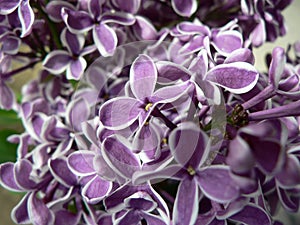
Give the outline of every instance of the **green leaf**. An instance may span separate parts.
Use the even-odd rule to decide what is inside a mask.
[[[8,142],[7,139],[10,135],[15,134],[16,134],[16,131],[10,130],[0,130],[0,163],[6,162],[8,161],[12,161],[12,162],[16,161],[16,157],[17,144],[13,144]]]
[[[21,132],[22,128],[22,124],[21,120],[18,116],[16,112],[12,110],[8,111],[4,110],[0,110],[0,130],[7,129],[20,130]]]

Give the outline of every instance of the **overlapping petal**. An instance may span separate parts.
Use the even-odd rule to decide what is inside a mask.
[[[174,225],[180,225],[182,224],[191,225],[195,224],[196,218],[197,220],[198,210],[198,190],[199,188],[197,184],[196,180],[187,178],[186,179],[182,181],[179,185],[176,196],[176,199],[174,204],[173,217],[173,221]]]
[[[112,188],[112,183],[101,178],[97,175],[87,183],[82,190],[82,194],[88,203],[92,204],[96,204],[100,201],[109,193]]]
[[[50,72],[54,74],[59,74],[66,70],[69,65],[71,58],[67,52],[62,50],[56,50],[51,52],[46,56],[46,57],[43,62],[43,66]]]
[[[143,101],[146,97],[150,97],[153,94],[155,87],[157,79],[157,71],[154,63],[152,59],[146,55],[140,55],[140,56],[136,58],[132,65],[130,69],[130,83],[131,89],[136,98],[139,99]]]
[[[176,13],[177,13],[182,16],[187,17],[191,16],[197,9],[197,1],[195,0],[173,0],[171,1],[172,5],[172,6]]]
[[[1,15],[5,15],[11,13],[20,5],[21,1],[22,0],[14,0],[10,1],[4,0],[0,0],[0,13]]]
[[[200,187],[200,188],[204,194],[205,195],[209,198],[217,202],[224,203],[229,202],[235,199],[239,196],[239,188],[231,177],[229,167],[220,165],[216,165],[201,169],[198,176],[196,178]]]
[[[118,41],[117,36],[114,30],[106,24],[102,23],[98,24],[100,25],[95,25],[93,28],[93,38],[97,48],[101,54],[102,55],[105,57],[113,55],[116,48],[117,44]]]
[[[115,172],[126,179],[131,178],[134,172],[140,170],[140,162],[138,158],[130,149],[130,144],[121,136],[115,135],[109,137],[104,140],[103,144],[102,151],[101,150],[104,159],[105,159],[109,166],[115,170]]]
[[[18,9],[18,13],[20,21],[21,22],[22,32],[20,36],[22,38],[26,36],[31,32],[32,26],[34,22],[34,14],[33,10],[29,4],[29,0],[22,0]]]
[[[81,33],[91,30],[94,25],[93,19],[91,17],[87,12],[81,11],[77,11],[71,10],[67,8],[62,8],[61,14],[64,22],[65,22],[69,30],[74,33]]]
[[[256,70],[253,65],[245,62],[233,62],[235,63],[225,64],[219,65],[210,70],[206,75],[205,79],[214,83],[222,87],[231,92],[236,94],[240,94],[245,93],[251,90],[256,84],[259,78],[259,74]]]
[[[207,157],[209,152],[208,139],[207,135],[201,130],[193,123],[185,123],[173,130],[169,137],[169,145],[175,160],[181,165],[187,167],[191,166],[192,168],[197,169],[201,163],[203,164]]]
[[[76,175],[81,176],[85,176],[90,175],[95,173],[95,171],[93,167],[93,162],[95,155],[93,152],[89,151],[82,151],[75,152],[71,154],[68,158],[68,165],[71,171]]]
[[[143,109],[140,107],[140,103],[136,99],[125,97],[118,97],[108,101],[103,104],[99,112],[99,115],[100,119],[104,126],[108,127],[110,129],[119,130],[128,127],[136,120]]]

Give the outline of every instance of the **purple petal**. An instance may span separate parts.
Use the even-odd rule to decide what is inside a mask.
[[[97,130],[96,126],[94,126],[88,122],[87,121],[82,123],[82,130],[87,139],[96,146],[99,144],[99,141],[96,134],[96,128]]]
[[[207,145],[208,143],[208,139],[207,135],[198,128],[195,124],[190,122],[186,122],[172,131],[169,137],[169,141],[170,149],[173,155],[175,160],[183,166],[188,167],[190,166],[196,170],[199,166],[201,164],[206,160],[208,154],[209,148]]]
[[[213,213],[219,220],[225,220],[231,216],[239,212],[249,203],[249,199],[248,199],[244,197],[241,197],[231,202],[223,208],[217,209],[217,211]]]
[[[103,15],[101,19],[101,22],[106,23],[114,23],[122,25],[127,26],[131,25],[135,23],[135,18],[132,14],[121,12],[115,12],[113,13],[107,12],[104,14]],[[128,3],[127,1],[126,3]]]
[[[29,0],[22,0],[18,9],[18,14],[21,24],[22,28],[22,32],[20,36],[22,38],[28,35],[31,31],[32,26],[35,18],[34,17],[34,13],[32,9],[29,4]]]
[[[96,204],[100,201],[111,191],[112,187],[112,183],[109,181],[104,180],[97,175],[87,183],[82,190],[82,194],[85,200],[90,204]]]
[[[154,126],[149,124],[142,127],[137,131],[132,142],[133,144],[133,149],[138,152],[142,151],[146,154],[152,152],[152,151],[157,152],[155,151],[159,148],[161,141],[160,134],[158,130]]]
[[[267,174],[276,172],[280,170],[284,161],[284,153],[283,149],[278,142],[270,141],[264,141],[260,143],[258,142],[252,149],[254,155],[257,161],[262,168]],[[269,151],[264,151],[267,150]]]
[[[49,164],[50,170],[53,176],[61,183],[68,187],[68,186],[72,186],[76,184],[77,183],[77,179],[75,175],[72,173],[67,164],[67,163],[66,159],[62,158],[58,158],[50,161]]]
[[[141,100],[143,101],[146,97],[150,97],[153,94],[155,87],[157,79],[157,71],[154,63],[151,58],[146,55],[140,55],[135,60],[132,65],[130,69],[130,83],[131,89],[136,98]]]
[[[63,44],[68,50],[71,54],[75,56],[80,54],[81,49],[83,48],[85,40],[83,34],[74,34],[67,30],[69,29],[65,28],[62,32],[60,37]]]
[[[105,126],[110,129],[119,130],[130,126],[138,117],[142,109],[140,108],[140,104],[136,99],[125,97],[118,97],[105,102],[101,107],[99,113],[100,120],[103,124]]]
[[[285,156],[285,155],[284,151],[279,142],[280,141],[274,140],[261,140],[252,136],[244,134],[241,134],[246,137],[244,138],[249,138],[248,141],[250,143],[252,153],[261,169],[266,173],[269,174],[275,173],[282,169],[282,166],[284,162]]]
[[[2,42],[2,51],[8,54],[13,55],[17,54],[19,49],[20,43],[21,45],[21,40],[19,38],[11,36],[9,36],[4,40],[6,41]]]
[[[95,155],[93,152],[89,151],[86,150],[86,151],[81,150],[73,153],[68,157],[68,165],[71,171],[76,175],[81,176],[85,176],[90,175],[95,173],[95,171],[93,167],[93,162]]]
[[[117,44],[118,41],[117,36],[114,30],[106,24],[100,23],[99,25],[95,25],[93,29],[93,39],[97,47],[97,48],[101,54],[101,55],[105,57],[113,55],[115,51]]]
[[[37,193],[33,192],[29,197],[28,202],[28,209],[29,217],[32,223],[34,224],[49,225],[54,223],[54,213],[44,204],[42,200],[38,199],[35,195]]]
[[[128,0],[125,2],[122,0],[113,0],[112,2],[119,8],[122,10],[125,10],[123,11],[128,12],[133,14],[137,13],[138,10],[140,6],[141,2],[141,0]]]
[[[127,212],[126,213],[116,220],[114,222],[115,225],[122,225],[135,224],[139,224],[140,220],[142,219],[140,214],[139,212],[134,210],[131,210]]]
[[[13,105],[15,101],[15,96],[12,90],[2,81],[2,83],[0,80],[0,108],[8,110],[12,109]]]
[[[199,185],[204,194],[205,195],[209,198],[217,202],[224,203],[229,202],[237,198],[240,194],[240,193],[239,189],[237,185],[231,177],[229,168],[225,166],[219,165],[215,165],[201,170],[197,176],[196,178],[197,178]]]
[[[266,28],[264,20],[260,18],[257,26],[255,27],[250,36],[251,44],[252,42],[253,46],[258,47],[262,45],[266,40]]]
[[[132,195],[138,191],[136,186],[132,186],[126,184],[121,186],[108,196],[108,197],[104,199],[104,205],[107,211],[110,212],[115,212],[120,210],[120,208],[123,208],[124,199]]]
[[[175,12],[181,16],[188,17],[190,17],[197,9],[197,1],[195,0],[171,0],[172,6]]]
[[[81,33],[89,31],[94,25],[94,23],[91,17],[88,13],[83,11],[79,11],[71,10],[66,8],[62,8],[61,14],[63,19],[67,26],[70,31],[74,33]]]
[[[62,16],[61,14],[62,8],[66,8],[70,10],[75,10],[75,7],[69,2],[65,1],[53,0],[55,1],[50,1],[46,6],[46,12],[50,19],[54,21],[55,22],[61,22],[62,20]]]
[[[14,191],[21,191],[21,189],[18,185],[15,180],[14,171],[14,163],[8,162],[0,165],[0,182],[2,186],[9,190]]]
[[[188,42],[184,45],[182,47],[179,51],[179,53],[183,55],[187,55],[201,50],[203,48],[204,44],[204,42],[205,36],[196,35]]]
[[[54,225],[71,225],[78,224],[80,220],[81,216],[80,212],[75,214],[73,213],[63,209],[56,212],[55,213],[55,221]]]
[[[202,34],[203,35],[210,35],[210,31],[208,27],[200,24],[196,24],[191,22],[180,22],[176,27],[181,34],[188,35]]]
[[[219,220],[215,219],[211,221],[208,225],[227,225],[227,221],[225,220]]]
[[[173,224],[176,225],[193,225],[195,222],[197,218],[198,212],[198,187],[197,182],[193,179],[187,178],[183,180],[179,184],[173,210]]]
[[[204,78],[204,77],[208,70],[208,55],[206,50],[204,49],[203,49],[198,53],[197,57],[195,57],[189,66],[189,71],[190,71],[194,74],[196,82],[200,80],[201,82]]]
[[[224,63],[228,63],[239,62],[245,62],[249,63],[253,65],[255,60],[252,51],[247,48],[242,48],[235,50],[225,59]]]
[[[28,199],[31,194],[31,192],[28,192],[22,199],[13,209],[11,213],[11,217],[13,221],[17,224],[28,224],[31,222],[29,218],[28,209]]]
[[[136,21],[134,25],[133,26],[133,30],[136,36],[141,40],[156,40],[158,35],[156,30],[154,26],[148,20],[143,17],[139,16],[136,16]]]
[[[51,133],[56,127],[58,122],[56,117],[52,116],[51,117],[45,118],[43,122],[41,131],[40,135],[41,139],[46,140],[52,140],[53,135],[52,137]]]
[[[137,210],[145,211],[150,212],[154,210],[157,206],[157,205],[150,196],[149,194],[143,191],[139,191],[130,196],[123,200],[126,207],[131,208]]]
[[[6,15],[11,13],[19,6],[21,1],[19,0],[0,0],[0,14],[2,15]]]
[[[287,210],[291,212],[297,212],[299,209],[299,201],[298,197],[290,195],[290,193],[287,193],[289,192],[285,190],[280,188],[277,188],[278,197],[279,197],[281,203],[285,210]]]
[[[132,153],[128,146],[129,146],[127,139],[117,135],[113,135],[115,136],[111,136],[104,140],[103,147],[102,151],[103,157],[110,167],[114,169],[116,173],[125,178],[131,178],[134,172],[139,170],[140,168],[140,163],[138,157]]]
[[[31,174],[33,167],[31,163],[26,159],[21,159],[20,161],[16,162],[14,169],[15,178],[18,185],[23,188],[28,190],[35,189],[37,185],[37,183],[31,179],[30,178],[32,177]]]
[[[174,63],[166,61],[160,61],[155,63],[158,73],[158,82],[164,84],[169,84],[177,82],[178,80],[182,80],[185,81],[189,79],[190,79],[191,76],[188,70],[184,67]]]
[[[47,118],[48,117],[43,114],[35,114],[31,119],[31,121],[30,121],[32,125],[32,132],[30,128],[29,132],[30,134],[35,137],[36,140],[40,140],[42,130],[44,125]]]
[[[286,92],[292,91],[292,89],[294,89],[298,90],[299,78],[299,76],[297,74],[293,74],[295,75],[290,76],[285,79],[281,79],[279,82],[278,89]]]
[[[76,131],[82,131],[81,124],[82,123],[88,120],[90,113],[90,108],[87,102],[83,99],[82,98],[78,98],[78,99],[71,101],[67,108],[66,115],[67,123]]]
[[[248,205],[243,208],[243,210],[236,214],[230,217],[230,220],[232,220],[247,224],[248,225],[271,225],[272,223],[267,213],[261,208],[256,205],[249,203]]]
[[[110,180],[111,181],[119,178],[115,172],[107,163],[103,158],[103,156],[99,154],[100,155],[96,155],[96,157],[94,159],[94,168],[98,175],[102,178],[106,180]]]
[[[242,47],[243,41],[241,33],[237,31],[233,30],[229,30],[227,31],[223,31],[217,34],[213,39],[213,40],[212,44],[216,47],[217,51],[224,55],[227,55],[235,50],[239,49]]]
[[[273,49],[272,54],[272,60],[269,69],[269,75],[270,83],[275,87],[277,87],[281,78],[281,77],[283,74],[286,61],[286,58],[284,49],[280,47],[277,47]]]
[[[255,164],[255,160],[250,148],[246,142],[239,136],[236,137],[236,138],[232,140],[229,144],[229,152],[227,158],[226,157],[226,162],[234,172],[241,174],[249,172],[254,166]]]
[[[219,65],[210,70],[206,75],[205,79],[215,83],[215,84],[225,88],[226,89],[231,92],[237,94],[245,93],[251,90],[256,84],[259,78],[259,74],[256,70],[251,64],[243,62],[234,62],[236,63],[225,64]]]
[[[142,217],[143,215],[143,217],[147,222],[147,224],[160,225],[162,225],[171,224],[169,223],[163,218],[153,214],[149,213],[143,213]]]
[[[159,103],[169,103],[177,101],[182,100],[181,103],[186,101],[191,100],[191,98],[190,93],[191,93],[193,89],[193,85],[188,81],[187,82],[181,83],[174,85],[163,87],[157,90],[150,99],[152,102]],[[174,102],[173,108],[175,106],[176,106]]]
[[[85,69],[87,65],[87,64],[84,58],[82,57],[78,57],[78,59],[74,60],[73,59],[70,63],[70,65],[67,69],[66,75],[67,79],[72,80],[70,79],[78,80],[80,79],[82,74],[83,74]]]
[[[47,55],[43,62],[43,65],[45,69],[54,74],[59,74],[65,71],[71,61],[71,57],[69,56],[68,52],[61,50],[54,50]]]
[[[291,155],[290,154],[287,158],[283,167],[276,176],[279,186],[282,187],[288,188],[289,187],[291,188],[296,186],[300,184],[300,170],[299,161],[295,156]]]
[[[132,180],[133,184],[140,184],[145,183],[149,181],[155,181],[159,180],[168,179],[181,180],[184,175],[186,175],[186,170],[183,170],[181,165],[171,165],[166,167],[165,167],[156,171],[138,171],[133,174]]]
[[[102,12],[102,6],[105,1],[103,0],[91,0],[87,2],[87,4],[88,10],[90,14],[94,19],[95,20],[99,20],[101,16]]]
[[[98,218],[98,224],[113,225],[113,221],[112,216],[110,213],[102,213]]]

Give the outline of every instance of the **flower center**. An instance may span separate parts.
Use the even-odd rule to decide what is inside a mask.
[[[189,165],[187,169],[188,173],[192,176],[196,174],[196,172],[193,167]]]
[[[148,111],[149,111],[150,107],[154,106],[153,105],[152,103],[148,103],[145,107],[145,110]]]

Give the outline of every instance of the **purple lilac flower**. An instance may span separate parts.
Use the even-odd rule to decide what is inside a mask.
[[[114,23],[119,24],[125,26],[132,25],[135,21],[134,17],[130,13],[104,11],[103,2],[93,0],[88,2],[88,12],[80,10],[81,11],[76,11],[66,8],[62,8],[62,17],[68,28],[71,32],[76,33],[82,33],[87,31],[92,30],[93,40],[99,51],[103,56],[108,56],[113,54],[118,42],[118,38],[114,30],[107,24],[110,23]]]
[[[66,75],[67,73],[67,79],[72,79],[79,80],[85,69],[87,65],[86,61],[83,57],[84,55],[89,54],[95,50],[93,46],[88,46],[83,49],[84,43],[84,36],[79,34],[77,35],[71,33],[66,29],[64,29],[61,34],[61,38],[63,45],[69,50],[67,51],[61,50],[57,50],[53,51],[49,54],[47,56],[44,60],[43,65],[45,69],[54,74],[59,74],[67,70]]]
[[[11,1],[1,0],[0,3],[0,14],[5,15],[11,14],[13,12],[17,10],[18,16],[18,18],[17,18],[20,22],[22,32],[20,36],[21,38],[26,36],[30,34],[32,26],[34,22],[34,13],[29,3],[29,0],[17,0]]]
[[[254,65],[255,59],[251,49],[285,34],[286,28],[281,13],[292,1],[239,1],[235,0],[199,2],[195,0],[147,1],[142,0],[38,1],[0,1],[0,108],[7,110],[13,109],[25,129],[7,138],[9,142],[18,144],[16,162],[5,162],[0,165],[0,184],[8,190],[25,193],[23,197],[11,212],[14,223],[51,224],[167,224],[245,224],[278,225],[283,224],[275,218],[279,207],[289,212],[297,212],[299,208],[300,159],[299,148],[299,81],[300,49],[298,41],[286,51],[278,46],[267,58],[269,69],[267,73],[259,72]],[[38,76],[22,86],[22,96],[17,98],[9,83],[21,72],[31,68],[39,63],[43,64]],[[20,67],[14,68],[15,62],[21,62]]]

